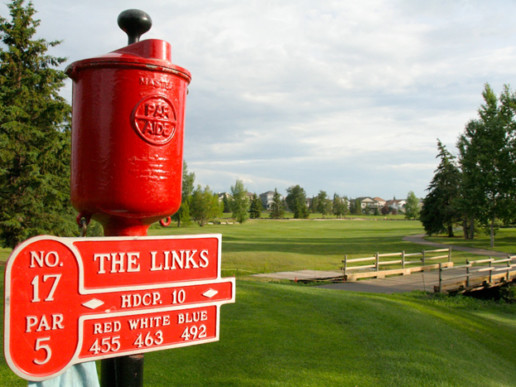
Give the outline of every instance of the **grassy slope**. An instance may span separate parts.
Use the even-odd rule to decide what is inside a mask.
[[[447,385],[494,386],[513,385],[516,378],[516,305],[491,304],[461,297],[443,298],[421,294],[395,295],[364,294],[298,286],[242,281],[237,282],[237,303],[223,306],[221,316],[221,341],[216,343],[145,354],[145,386],[187,385],[192,386],[325,386],[331,385],[354,386],[436,386]],[[0,367],[0,385],[5,386],[26,384],[12,375],[3,361]]]
[[[352,293],[304,287],[244,282],[238,282],[238,304],[223,306],[221,342],[214,344],[146,355],[146,385],[299,386],[359,385],[364,386],[466,385],[473,386],[496,386],[513,384],[516,377],[515,342],[516,327],[514,306],[490,306],[475,300],[464,301],[432,299],[425,295],[390,296]],[[505,320],[497,321],[496,316],[504,316]]]

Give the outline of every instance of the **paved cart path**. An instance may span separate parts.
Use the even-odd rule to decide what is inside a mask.
[[[464,246],[459,246],[428,241],[424,239],[424,234],[417,235],[413,235],[405,236],[402,240],[422,245],[440,248],[447,248],[451,247],[455,251],[459,251],[468,252],[473,254],[489,256],[494,257],[507,257],[507,253],[493,250],[481,249]]]

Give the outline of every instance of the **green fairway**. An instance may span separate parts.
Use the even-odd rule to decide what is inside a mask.
[[[410,252],[421,251],[422,247],[402,240],[403,236],[423,232],[420,222],[399,220],[385,221],[373,220],[255,220],[240,224],[207,225],[201,228],[196,225],[183,228],[162,228],[154,225],[149,232],[154,235],[162,235],[212,233],[221,233],[223,241],[223,269],[227,276],[276,271],[308,269],[331,270],[340,270],[343,257],[347,253],[350,257],[368,254],[373,254],[377,251],[384,252],[397,252],[403,250]]]

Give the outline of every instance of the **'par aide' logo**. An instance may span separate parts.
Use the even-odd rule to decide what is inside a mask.
[[[163,145],[168,143],[174,136],[176,129],[176,115],[172,103],[166,98],[159,96],[151,96],[143,99],[137,104],[132,113],[132,124],[138,135],[151,144],[156,145]]]

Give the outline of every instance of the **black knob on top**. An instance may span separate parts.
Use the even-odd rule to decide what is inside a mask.
[[[152,21],[149,15],[145,12],[141,10],[133,9],[122,11],[118,17],[118,24],[121,29],[128,35],[128,44],[139,42],[141,35],[150,30],[152,25]]]

